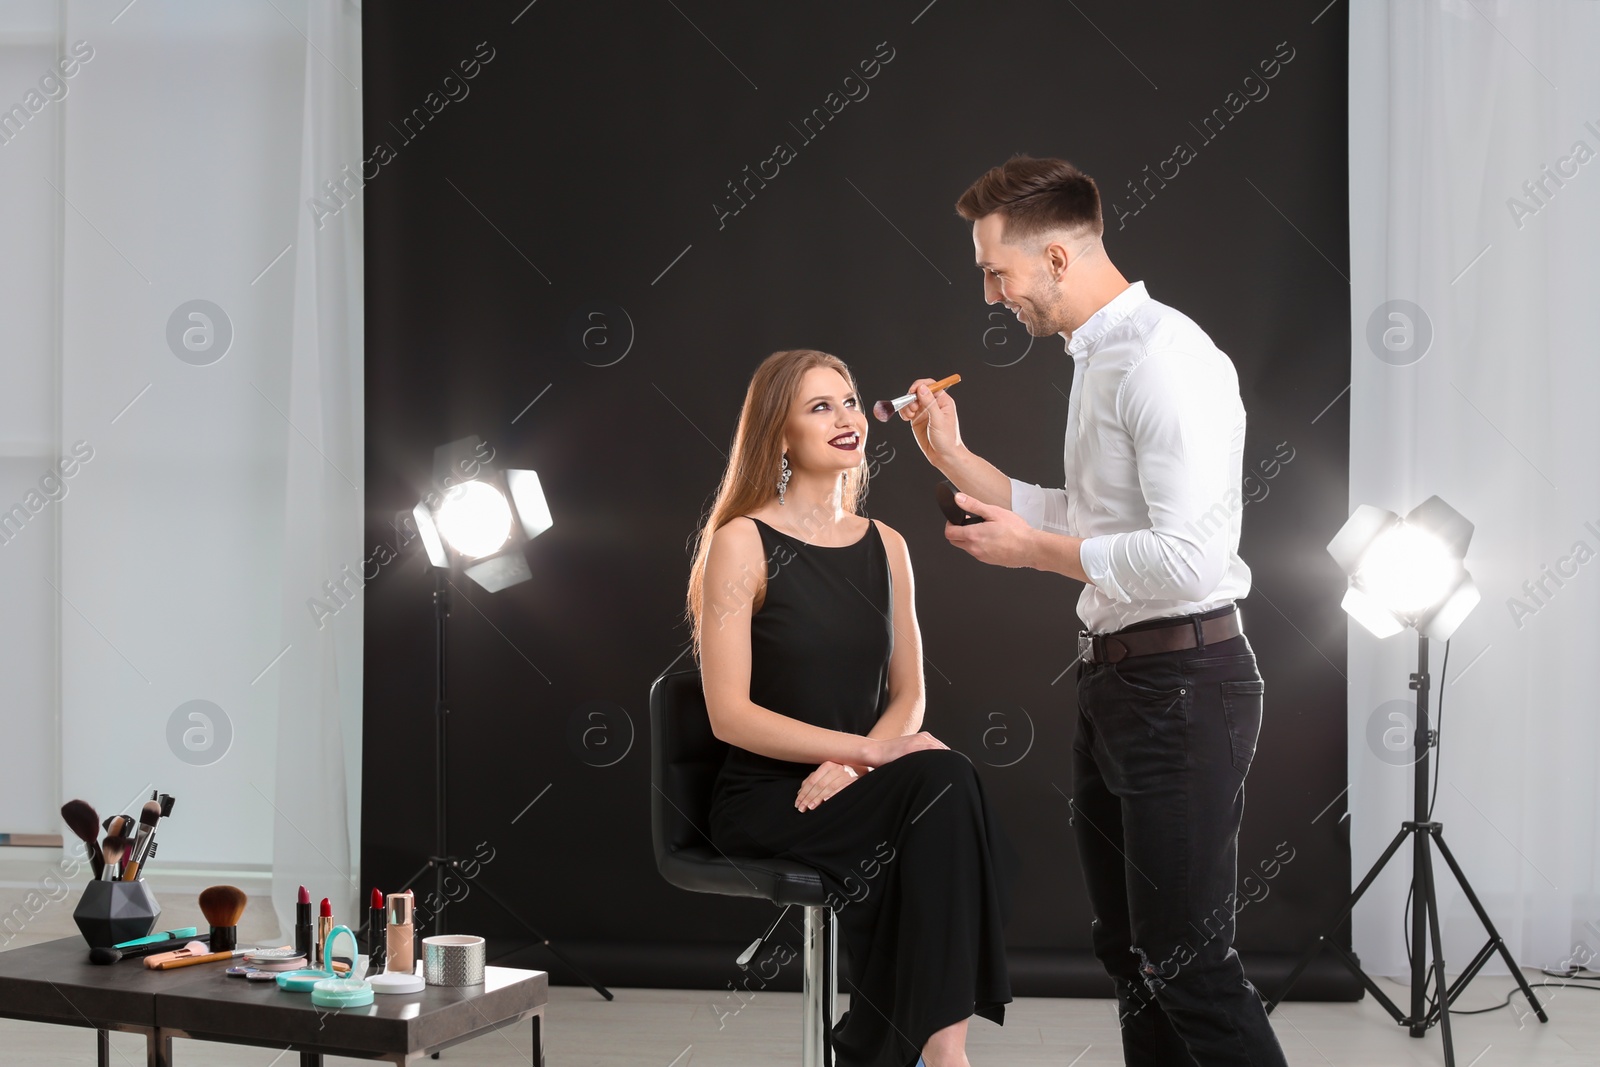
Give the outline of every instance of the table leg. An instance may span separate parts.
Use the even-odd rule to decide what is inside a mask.
[[[299,1055],[301,1067],[323,1067],[323,1057],[321,1053],[301,1052]]]
[[[159,1029],[147,1035],[147,1061],[148,1067],[172,1067],[172,1038]]]
[[[109,1032],[99,1028],[96,1032],[97,1042],[97,1061],[98,1067],[110,1067],[110,1057]]]
[[[533,1067],[545,1067],[545,1061],[542,1023],[543,1019],[542,1013],[535,1013],[532,1018],[532,1061]]]

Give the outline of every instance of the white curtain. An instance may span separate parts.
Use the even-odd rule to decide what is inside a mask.
[[[1596,874],[1600,775],[1600,712],[1591,678],[1600,628],[1600,167],[1600,4],[1561,0],[1355,0],[1350,13],[1350,189],[1352,293],[1351,506],[1369,502],[1401,513],[1436,493],[1477,524],[1467,561],[1484,600],[1453,637],[1447,679],[1439,685],[1443,646],[1433,648],[1434,693],[1443,696],[1442,763],[1435,819],[1520,965],[1551,966],[1600,958],[1600,903]],[[1385,751],[1379,721],[1404,708],[1416,654],[1413,632],[1380,642],[1350,626],[1349,751],[1353,875],[1359,880],[1411,811],[1411,770]],[[1406,970],[1402,917],[1411,865],[1407,848],[1355,913],[1354,947],[1375,974]],[[1486,938],[1442,861],[1436,865],[1448,968],[1460,971]]]
[[[363,256],[363,198],[356,175],[361,174],[361,25],[359,0],[313,0],[309,3],[300,140],[292,336],[288,360],[288,421],[305,439],[290,442],[286,477],[283,626],[286,644],[294,643],[281,665],[273,887],[283,929],[289,930],[298,885],[325,885],[340,921],[357,928],[364,913],[359,876],[359,805],[361,774],[363,601],[358,588],[369,573],[362,548],[364,507]],[[331,579],[339,595],[330,597],[320,586]]]
[[[48,116],[59,122],[63,147],[47,191],[61,219],[59,452],[84,439],[95,450],[61,503],[60,638],[63,791],[113,811],[157,787],[179,798],[161,832],[160,865],[170,868],[272,868],[273,900],[250,903],[274,911],[287,932],[297,885],[330,898],[340,919],[357,919],[362,600],[359,589],[363,552],[362,257],[361,134],[360,6],[352,0],[219,4],[188,0],[61,0],[56,52],[91,51]],[[314,597],[335,610],[319,615],[307,606]]]

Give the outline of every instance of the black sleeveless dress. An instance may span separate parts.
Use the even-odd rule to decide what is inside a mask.
[[[952,750],[918,751],[870,771],[810,812],[796,811],[794,797],[815,766],[773,759],[733,747],[717,779],[709,819],[712,842],[730,856],[781,856],[818,868],[828,889],[848,963],[850,1008],[835,1026],[835,1062],[842,1067],[912,1067],[932,1033],[976,1014],[1002,1025],[1011,996],[1001,928],[1009,918],[1017,855],[989,812],[979,776],[967,756]],[[829,729],[867,734],[888,704],[888,665],[893,641],[891,573],[876,522],[854,545],[827,547],[808,544],[755,520],[762,536],[768,574],[763,604],[751,619],[751,700],[759,706]]]

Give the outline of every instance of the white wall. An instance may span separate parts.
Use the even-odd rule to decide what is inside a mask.
[[[49,183],[59,184],[59,105],[51,104],[26,119],[13,119],[0,136],[0,202],[7,204],[5,254],[0,256],[0,323],[4,323],[4,340],[0,342],[0,522],[17,506],[24,508],[0,528],[0,635],[0,676],[6,682],[0,708],[4,739],[0,746],[0,831],[24,833],[59,832],[56,597],[58,520],[62,508],[51,498],[76,489],[74,482],[39,484],[55,470],[59,456],[57,364],[59,198]],[[53,69],[58,31],[55,4],[35,1],[9,4],[0,23],[0,108],[21,102],[40,77]]]
[[[163,861],[268,864],[276,752],[276,673],[255,679],[283,647],[279,606],[284,452],[286,361],[294,262],[254,279],[294,236],[298,137],[304,42],[269,5],[152,4],[132,8],[113,26],[95,6],[71,5],[67,37],[94,47],[94,57],[75,79],[65,147],[66,232],[63,292],[62,439],[88,441],[96,453],[63,508],[62,593],[76,609],[62,614],[64,791],[114,809],[152,784],[180,798],[162,843]],[[168,347],[167,322],[175,307],[198,297],[218,304],[232,321],[232,348],[212,366],[190,366]],[[168,720],[178,706],[196,698],[215,702],[233,731],[231,752],[209,766],[188,766],[169,747]]]
[[[277,0],[276,4],[92,0],[67,3],[8,3],[0,12],[0,108],[19,100],[65,54],[77,62],[61,100],[44,101],[0,152],[0,187],[11,209],[0,264],[6,353],[0,364],[0,507],[9,507],[61,452],[83,455],[61,502],[48,504],[0,552],[0,668],[9,682],[0,755],[0,831],[53,831],[62,799],[81,795],[104,813],[137,806],[156,787],[179,798],[161,833],[161,865],[270,866],[354,911],[360,777],[360,601],[318,628],[303,604],[345,565],[361,562],[361,211],[359,199],[317,231],[306,203],[345,161],[359,164],[359,6],[349,0]],[[232,342],[198,352],[173,341],[173,313],[195,299],[220,307]],[[192,701],[210,701],[210,749],[197,721],[173,716]]]

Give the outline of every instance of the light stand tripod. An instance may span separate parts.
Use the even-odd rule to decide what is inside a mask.
[[[1496,951],[1500,955],[1542,1024],[1549,1019],[1443,839],[1442,824],[1430,820],[1429,786],[1429,750],[1437,740],[1437,733],[1429,728],[1429,639],[1419,633],[1418,670],[1410,676],[1410,688],[1417,692],[1414,776],[1414,819],[1406,821],[1326,931],[1308,947],[1277,996],[1266,1003],[1270,1014],[1322,948],[1330,948],[1399,1025],[1407,1027],[1411,1037],[1421,1038],[1432,1025],[1440,1025],[1446,1067],[1455,1064],[1448,1008]],[[1333,938],[1355,906],[1408,836],[1413,840],[1410,1012],[1406,1015],[1361,968],[1354,956]],[[1437,847],[1490,938],[1452,985],[1446,982],[1431,847]],[[1427,998],[1428,969],[1423,941],[1425,931],[1431,941],[1435,995],[1431,1007]]]
[[[434,709],[436,732],[435,801],[435,852],[401,887],[402,893],[431,869],[434,873],[436,906],[433,915],[434,935],[444,933],[445,883],[447,871],[459,871],[463,861],[448,852],[446,833],[447,771],[446,623],[449,613],[447,570],[435,569],[435,586],[433,597],[435,624],[436,673]],[[474,887],[536,938],[535,943],[541,945],[608,1001],[614,999],[613,994],[596,982],[552,944],[549,938],[528,923],[508,903],[479,881]]]

